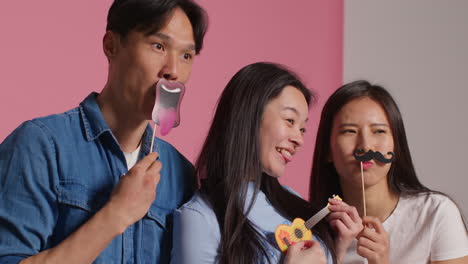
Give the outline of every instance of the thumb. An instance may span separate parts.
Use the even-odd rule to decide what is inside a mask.
[[[302,248],[304,247],[305,241],[301,241],[297,242],[292,245],[288,248],[288,254],[291,254],[301,251]]]
[[[316,241],[310,240],[305,240],[307,241],[302,241],[304,242],[303,249],[306,249],[318,246],[320,246]]]
[[[291,253],[294,253],[299,251],[308,249],[314,246],[315,245],[314,241],[310,240],[305,240],[307,241],[301,241],[297,242],[291,246],[289,247],[288,252],[291,251]]]

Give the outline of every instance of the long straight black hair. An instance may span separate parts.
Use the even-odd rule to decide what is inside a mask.
[[[320,209],[281,187],[277,179],[263,173],[260,160],[259,141],[259,129],[264,109],[267,104],[281,93],[286,86],[292,86],[302,92],[309,106],[315,98],[294,73],[279,65],[271,63],[255,63],[242,68],[230,81],[220,97],[215,115],[210,129],[196,164],[196,173],[200,180],[202,193],[212,205],[218,221],[221,233],[218,263],[259,263],[268,258],[267,254],[262,242],[263,238],[248,219],[247,215],[252,206],[256,196],[260,190],[264,192],[268,200],[277,211],[286,218],[291,220],[297,217],[307,219]],[[314,230],[314,234],[321,238],[333,252],[329,225],[323,223]],[[253,199],[246,201],[248,183],[253,180],[255,184]]]
[[[322,111],[321,118],[317,134],[311,176],[311,183],[309,191],[310,200],[325,202],[330,193],[342,194],[339,177],[333,164],[328,161],[330,149],[331,136],[333,121],[336,115],[345,105],[353,100],[364,97],[368,97],[382,106],[387,116],[395,144],[394,145],[395,160],[392,164],[387,176],[390,191],[396,194],[403,192],[416,193],[431,191],[418,180],[413,164],[408,145],[404,126],[401,114],[396,103],[387,90],[380,86],[371,84],[364,80],[359,80],[342,86],[333,93],[327,101]]]
[[[345,105],[353,100],[360,98],[367,97],[379,104],[384,110],[388,119],[394,142],[394,147],[395,159],[392,164],[387,176],[387,181],[390,191],[396,194],[404,194],[413,195],[421,193],[435,193],[447,196],[456,204],[450,197],[441,192],[432,190],[423,185],[417,177],[410,153],[402,117],[399,109],[396,103],[388,91],[382,87],[377,85],[373,85],[364,80],[359,80],[342,86],[333,93],[327,101],[322,111],[321,118],[316,139],[309,193],[309,200],[326,203],[330,193],[334,193],[342,195],[342,190],[340,185],[339,176],[333,164],[327,160],[331,151],[330,138],[334,119],[336,115]],[[466,220],[460,210],[464,224],[466,230]]]

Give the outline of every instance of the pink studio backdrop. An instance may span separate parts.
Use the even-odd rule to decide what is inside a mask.
[[[252,62],[269,61],[285,64],[299,74],[308,86],[318,94],[320,102],[312,108],[303,150],[297,154],[281,181],[307,197],[309,178],[315,135],[321,109],[325,100],[342,82],[343,0],[305,0],[288,2],[281,0],[238,0],[234,1],[198,0],[206,9],[210,18],[210,26],[201,55],[197,57],[182,106],[181,125],[164,138],[173,144],[194,163],[208,130],[218,97],[230,78],[242,67]],[[51,0],[47,1],[2,1],[0,5],[0,29],[2,40],[0,46],[0,109],[1,117],[0,142],[16,127],[25,120],[54,113],[59,113],[77,106],[91,91],[101,91],[107,76],[107,62],[102,51],[101,40],[105,30],[106,16],[111,0],[88,0],[72,1]]]

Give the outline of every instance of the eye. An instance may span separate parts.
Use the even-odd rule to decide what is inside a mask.
[[[154,42],[153,47],[158,50],[164,51],[165,49],[163,45],[159,43],[155,43]]]
[[[294,125],[295,122],[294,119],[286,119],[286,120],[289,124]]]
[[[355,130],[351,129],[346,129],[342,130],[342,133],[345,134],[354,134],[357,132]]]
[[[192,60],[193,56],[193,55],[189,53],[185,53],[183,56],[184,59],[187,60]]]
[[[378,134],[383,134],[387,133],[387,131],[383,129],[379,129],[374,132]]]

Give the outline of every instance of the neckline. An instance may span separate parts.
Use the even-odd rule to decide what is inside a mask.
[[[399,193],[398,198],[396,205],[390,213],[384,220],[382,223],[382,224],[389,223],[393,217],[393,215],[397,214],[398,213],[398,209],[400,206],[402,199],[402,194],[400,194]]]

